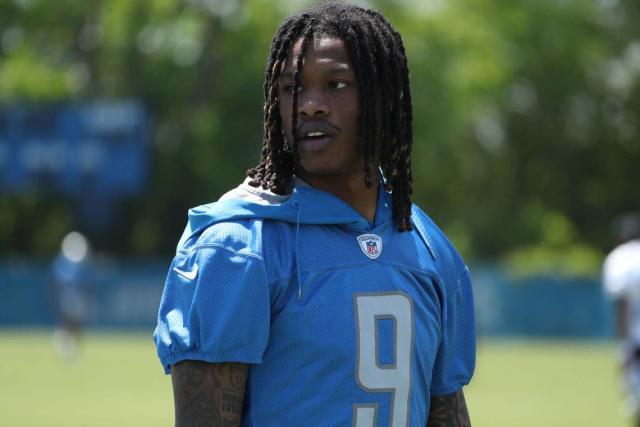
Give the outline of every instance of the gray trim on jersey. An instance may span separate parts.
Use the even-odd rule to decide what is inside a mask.
[[[375,358],[376,366],[380,369],[395,369],[397,362],[397,327],[398,323],[396,317],[390,314],[384,315],[374,315],[375,339],[376,339],[375,352]],[[393,324],[392,334],[393,346],[392,345],[393,351],[392,362],[389,364],[384,364],[384,365],[380,363],[380,347],[379,343],[381,342],[379,336],[380,330],[378,320],[391,320]]]
[[[393,424],[395,405],[395,400],[396,388],[370,388],[364,385],[360,380],[360,349],[361,343],[358,301],[358,297],[393,296],[403,296],[409,303],[409,316],[410,322],[409,341],[409,362],[408,395],[406,405],[406,419],[405,426],[392,426],[395,427],[405,427],[409,425],[410,411],[411,392],[413,385],[412,371],[413,365],[414,342],[415,338],[414,329],[414,312],[413,301],[407,293],[400,291],[385,291],[387,292],[357,293],[353,293],[353,300],[356,340],[355,375],[355,381],[362,390],[375,393],[387,392],[391,394],[390,415],[390,420]],[[377,317],[383,317],[388,316],[394,318],[394,361],[393,368],[389,367],[380,367],[377,362],[379,359],[376,353],[376,365],[377,369],[397,369],[398,358],[397,339],[398,320],[392,314],[378,315],[374,315],[374,323]],[[366,427],[363,425],[356,425],[357,417],[355,414],[358,408],[368,406],[364,404],[354,404],[353,427]],[[379,342],[375,342],[374,345],[377,352]],[[377,335],[374,331],[374,341],[378,339]],[[373,327],[377,330],[377,325]],[[375,423],[370,426],[375,426]]]
[[[260,187],[254,187],[248,184],[252,179],[248,176],[242,184],[222,195],[218,201],[222,201],[230,199],[241,199],[262,205],[274,205],[283,203],[291,197],[291,195],[278,195],[269,190],[266,190]],[[299,178],[294,176],[293,179],[294,186],[299,187],[310,187],[308,184]]]
[[[354,403],[352,411],[352,427],[369,427],[376,426],[377,422],[378,410],[378,403],[362,404],[358,404]]]

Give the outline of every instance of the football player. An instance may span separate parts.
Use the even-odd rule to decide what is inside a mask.
[[[379,12],[341,3],[327,3],[299,12],[284,21],[274,36],[265,75],[264,132],[261,161],[249,171],[246,181],[214,203],[192,209],[167,278],[154,334],[162,366],[172,376],[177,425],[308,426],[470,426],[462,388],[472,378],[475,362],[475,328],[470,274],[462,258],[428,216],[411,202],[412,105],[407,62],[401,36]]]

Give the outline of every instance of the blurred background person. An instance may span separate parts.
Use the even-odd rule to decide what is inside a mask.
[[[51,277],[52,293],[57,325],[53,335],[53,346],[61,358],[72,361],[77,357],[81,333],[88,314],[90,289],[93,278],[90,256],[90,247],[87,238],[82,234],[76,231],[72,231],[66,235],[62,241],[59,254],[54,260],[51,267]]]
[[[615,309],[617,332],[622,341],[622,351],[623,383],[626,396],[626,402],[627,408],[635,421],[635,425],[640,426],[640,214],[626,214],[615,220],[613,226],[613,232],[617,245],[605,259],[603,270],[603,284],[607,293],[615,302]]]

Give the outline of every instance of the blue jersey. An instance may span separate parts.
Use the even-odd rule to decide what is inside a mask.
[[[312,188],[297,186],[290,197],[261,197],[260,191],[245,184],[222,201],[190,210],[190,221],[169,271],[161,303],[155,337],[159,356],[167,374],[171,365],[185,359],[213,362],[241,362],[250,364],[242,421],[242,426],[426,426],[431,395],[455,393],[471,380],[475,362],[475,333],[471,284],[468,269],[448,240],[423,212],[413,205],[413,232],[399,232],[391,217],[391,195],[380,189],[376,218],[372,225],[338,197]]]

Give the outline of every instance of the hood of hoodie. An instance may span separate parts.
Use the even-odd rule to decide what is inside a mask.
[[[224,195],[216,202],[203,205],[190,209],[187,229],[183,236],[184,240],[198,234],[211,225],[219,222],[243,219],[265,219],[283,221],[299,225],[304,224],[336,224],[343,225],[356,231],[365,232],[372,229],[372,224],[351,206],[333,194],[311,187],[297,178],[293,191],[290,195],[282,196],[263,189],[250,186],[247,178],[242,184]],[[384,186],[380,185],[377,204],[376,215],[373,226],[381,224],[390,220],[392,216],[391,205],[391,194],[383,190]]]

